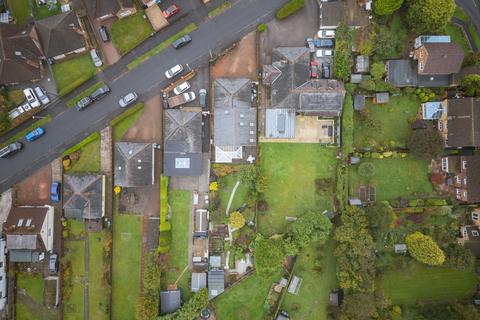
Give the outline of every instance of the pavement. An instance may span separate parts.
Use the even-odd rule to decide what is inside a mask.
[[[152,37],[128,54],[124,58],[49,107],[46,112],[56,116],[51,122],[44,126],[47,132],[45,136],[33,143],[25,143],[23,150],[9,159],[0,159],[0,192],[6,190],[13,184],[28,176],[38,168],[50,162],[57,157],[66,149],[82,140],[92,133],[101,129],[109,124],[110,119],[115,117],[125,110],[118,107],[118,99],[127,92],[136,91],[139,95],[141,100],[146,100],[157,94],[159,89],[169,84],[163,75],[163,71],[178,63],[187,64],[192,68],[196,68],[207,63],[213,57],[231,44],[239,40],[246,34],[255,29],[258,24],[266,22],[272,18],[280,6],[284,4],[286,0],[247,0],[234,3],[232,7],[214,19],[201,24],[198,29],[191,33],[193,40],[189,45],[179,50],[169,47],[131,71],[126,69],[126,64],[139,55],[154,47],[174,33],[175,29],[182,28],[182,22],[174,25],[164,33],[160,32]],[[95,83],[101,78],[112,88],[112,93],[83,111],[79,112],[72,108],[67,109],[65,102]],[[8,135],[1,140],[7,139]]]
[[[455,0],[456,4],[462,8],[469,16],[476,28],[477,32],[480,32],[480,0]]]

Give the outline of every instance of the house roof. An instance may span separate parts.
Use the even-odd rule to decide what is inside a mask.
[[[105,209],[104,207],[105,175],[85,174],[83,175],[64,175],[63,192],[63,197],[64,203],[63,207],[65,217],[79,219],[99,219],[103,217]]]
[[[378,92],[376,93],[375,94],[375,102],[378,104],[384,103],[388,103],[389,101],[389,93],[387,92]]]
[[[100,18],[105,16],[114,15],[122,8],[130,8],[134,7],[133,0],[88,0],[90,8],[94,10],[95,14],[95,18]]]
[[[295,134],[295,124],[296,114],[294,109],[266,109],[266,115],[265,138],[278,138],[289,139],[294,138]]]
[[[435,101],[433,102],[427,102],[422,104],[422,115],[423,119],[428,120],[439,119],[443,113],[443,109],[442,105],[440,101]]]
[[[251,80],[243,78],[220,78],[215,80],[214,85],[214,104],[215,108],[214,117],[214,144],[219,147],[228,146],[234,147],[247,146],[256,146],[256,118],[257,110],[251,106],[252,93],[251,90]]]
[[[9,250],[8,254],[9,256],[9,261],[12,262],[38,262],[39,260],[39,253],[35,251],[29,250]]]
[[[196,272],[192,273],[191,286],[191,290],[192,292],[196,292],[200,290],[201,289],[206,288],[207,280],[207,274],[203,272],[201,273],[194,273]]]
[[[153,153],[152,144],[145,143],[119,142],[115,144],[115,153],[114,157],[115,163],[115,170],[114,181],[115,185],[123,187],[131,187],[144,186],[152,184],[153,174],[152,165],[153,167]]]
[[[223,270],[213,270],[208,272],[208,291],[209,299],[211,299],[222,293],[223,293],[225,286],[225,275]]]
[[[13,24],[0,24],[0,82],[3,84],[9,84],[27,81],[38,80],[42,79],[42,69],[40,59],[42,55],[38,41],[36,43],[36,32],[31,24],[22,28]]]
[[[356,94],[354,96],[354,110],[361,111],[366,109],[366,98],[364,95]]]
[[[464,52],[458,43],[437,43],[433,42],[423,44],[424,49],[426,50],[427,56],[424,68],[421,73],[427,75],[447,75],[459,72],[464,59]]]
[[[451,75],[421,75],[417,74],[417,61],[408,59],[402,59],[398,60],[387,60],[387,76],[386,80],[394,86],[399,87],[417,86],[424,87],[448,87],[454,83],[454,77]]]
[[[415,40],[415,48],[417,48],[426,43],[450,43],[452,38],[448,35],[419,35]]]
[[[163,315],[172,313],[176,311],[180,308],[181,304],[181,294],[180,290],[171,290],[167,291],[161,291],[160,294],[160,298],[161,314]]]
[[[475,203],[480,202],[480,173],[479,175],[480,169],[480,154],[476,154],[471,156],[464,156],[467,160],[466,177],[467,175],[467,189],[468,194],[467,198],[469,203]]]
[[[446,144],[450,147],[480,147],[480,98],[462,98],[460,99],[449,99],[447,107],[448,131]]]
[[[183,111],[176,109],[169,109],[165,111],[164,124],[164,131],[165,135],[164,142],[164,174],[168,176],[200,176],[202,172],[202,117],[200,112]]]
[[[310,80],[301,85],[300,87],[295,90],[296,92],[292,94],[294,96],[298,91],[298,96],[299,98],[297,111],[306,115],[310,115],[326,117],[339,117],[342,111],[345,94],[346,92],[342,82],[336,80],[324,79],[319,79],[315,80]]]
[[[42,228],[47,218],[48,213],[51,207],[45,206],[43,207],[12,207],[3,228],[7,238],[7,249],[16,250],[34,250],[43,248],[47,245],[41,241],[42,237]]]
[[[45,19],[36,21],[35,24],[43,50],[45,57],[53,57],[70,52],[85,47],[84,37],[76,15],[74,11],[71,11],[51,16]]]

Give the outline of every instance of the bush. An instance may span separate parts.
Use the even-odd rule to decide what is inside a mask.
[[[158,253],[162,254],[165,253],[169,252],[170,248],[170,245],[172,240],[172,236],[171,231],[162,231],[164,232],[160,232],[159,241]]]
[[[276,16],[277,20],[282,20],[302,9],[304,6],[304,0],[291,0],[283,6],[277,11]]]
[[[359,165],[358,170],[358,174],[363,177],[372,177],[375,173],[375,169],[374,165],[370,162],[363,162]]]
[[[231,213],[229,217],[229,224],[230,224],[232,228],[237,229],[242,228],[245,224],[245,219],[243,215],[239,212],[237,211],[235,211]]]
[[[211,181],[209,188],[210,191],[218,191],[218,182],[216,181],[212,182]]]
[[[428,206],[446,206],[448,204],[446,200],[444,199],[428,199],[425,201],[425,205]]]
[[[264,23],[262,23],[258,25],[257,28],[258,32],[263,32],[267,30],[267,25]]]
[[[410,254],[413,258],[422,263],[433,266],[441,265],[445,262],[445,257],[444,253],[430,236],[425,235],[420,232],[416,232],[411,234],[406,237],[406,243]]]

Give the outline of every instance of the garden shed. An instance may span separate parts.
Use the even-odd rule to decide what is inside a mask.
[[[369,61],[369,57],[367,56],[360,55],[355,58],[355,71],[358,73],[365,73],[369,71],[370,64]]]
[[[378,104],[384,104],[389,102],[389,93],[387,92],[379,92],[377,93],[376,93],[373,99],[373,103]]]
[[[163,315],[172,313],[176,311],[180,308],[181,304],[181,294],[180,290],[171,290],[167,291],[162,291],[160,292],[161,308],[161,314]]]
[[[365,100],[366,102],[366,97],[363,95],[359,94],[355,94],[354,97],[354,110],[357,111],[362,111],[366,109],[366,105]]]
[[[203,273],[192,273],[191,286],[191,291],[193,292],[197,292],[202,289],[205,288],[206,288],[207,277],[206,273],[202,272]]]
[[[407,245],[405,244],[395,244],[394,247],[394,252],[398,254],[406,254],[407,252]]]
[[[299,277],[294,275],[292,278],[292,279],[288,288],[288,292],[292,294],[298,294],[298,292],[301,286],[303,279]]]

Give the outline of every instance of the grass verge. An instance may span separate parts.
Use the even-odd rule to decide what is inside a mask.
[[[184,28],[176,34],[167,39],[146,53],[136,58],[130,62],[127,66],[128,69],[131,70],[137,67],[141,64],[160,52],[169,46],[176,40],[182,36],[191,32],[198,28],[198,27],[195,23],[191,23]]]
[[[113,128],[113,133],[114,141],[120,141],[123,136],[128,130],[135,122],[139,118],[143,111],[144,105],[143,103],[138,103],[121,114],[115,118],[111,120],[110,124]]]
[[[13,136],[4,143],[0,145],[0,149],[7,145],[14,142],[19,140],[25,137],[26,134],[34,129],[42,126],[48,123],[52,120],[51,115],[48,115],[43,118],[37,121],[33,124],[27,128],[19,132]]]
[[[97,89],[101,87],[106,84],[102,81],[93,85],[82,92],[73,98],[68,101],[67,101],[66,105],[69,107],[73,107],[78,101],[84,97],[88,96],[94,92]]]
[[[224,12],[227,9],[231,7],[231,3],[229,1],[225,1],[223,4],[212,10],[208,13],[208,18],[212,19]]]
[[[54,77],[57,88],[58,93],[60,96],[64,96],[91,78],[96,74],[97,70],[93,63],[91,58],[89,54],[86,54],[78,58],[70,60],[60,63],[53,64],[52,67]]]

